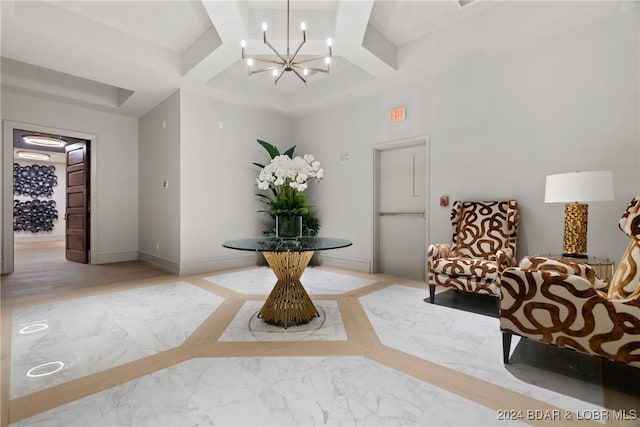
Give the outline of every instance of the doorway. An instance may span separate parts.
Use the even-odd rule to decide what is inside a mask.
[[[374,272],[391,274],[416,280],[425,280],[426,274],[425,256],[428,239],[429,175],[429,142],[428,135],[374,146],[374,258]]]
[[[58,193],[58,200],[62,194],[63,199],[53,202],[44,198],[38,203],[52,205],[58,218],[56,236],[52,236],[50,224],[48,230],[35,230],[50,232],[44,234],[53,239],[63,239],[65,250],[61,258],[83,263],[94,263],[94,257],[90,250],[90,243],[96,244],[95,228],[88,225],[95,224],[94,217],[96,199],[94,190],[89,198],[89,183],[95,179],[95,167],[96,159],[95,146],[96,136],[79,132],[9,121],[4,121],[2,163],[4,172],[2,176],[3,208],[2,237],[2,274],[14,272],[14,252],[16,241],[14,237],[14,200],[21,197],[14,195],[14,182],[13,171],[14,155],[18,150],[47,154],[59,161],[59,171],[56,175],[60,182],[54,191]],[[36,134],[61,138],[67,141],[66,147],[58,148],[35,146],[24,143],[22,136]],[[32,201],[30,196],[23,197],[25,205],[40,200],[37,194]],[[79,215],[78,204],[81,200],[84,214]],[[39,173],[46,169],[37,168]],[[79,152],[84,155],[79,160]],[[84,148],[78,151],[79,146]]]

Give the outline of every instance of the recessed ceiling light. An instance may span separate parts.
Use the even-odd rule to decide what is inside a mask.
[[[22,137],[24,142],[37,145],[48,147],[62,147],[66,145],[67,141],[61,138],[56,138],[47,136],[37,135],[26,135]]]
[[[18,151],[17,153],[18,157],[26,159],[35,160],[46,160],[50,159],[50,155],[46,153],[31,152],[25,151]]]

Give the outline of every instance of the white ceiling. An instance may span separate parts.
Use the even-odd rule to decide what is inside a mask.
[[[461,10],[456,0],[292,0],[290,6],[290,38],[293,51],[301,39],[300,21],[307,23],[307,41],[299,55],[326,55],[326,38],[334,39],[331,75],[315,73],[306,86],[292,73],[286,73],[275,87],[270,73],[248,76],[246,66],[240,57],[240,40],[247,40],[247,54],[269,54],[262,41],[261,22],[268,23],[268,40],[282,52],[286,44],[286,0],[242,1],[15,1],[1,0],[2,33],[2,84],[4,89],[57,99],[139,118],[176,90],[182,88],[244,105],[265,107],[288,114],[304,113],[387,87],[400,78],[408,78],[429,63],[429,55],[417,55],[411,60],[400,54],[413,44],[433,39],[453,26],[471,22],[469,18],[498,10],[509,2],[480,0]]]

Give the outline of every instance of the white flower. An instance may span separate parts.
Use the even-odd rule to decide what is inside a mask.
[[[302,157],[297,156],[292,159],[285,155],[280,155],[273,158],[269,165],[267,165],[261,170],[257,179],[258,188],[262,190],[267,190],[271,188],[277,189],[283,186],[287,186],[301,192],[308,188],[308,181],[312,179],[320,180],[323,176],[323,171],[320,167],[320,162],[316,161],[312,155],[307,154]]]

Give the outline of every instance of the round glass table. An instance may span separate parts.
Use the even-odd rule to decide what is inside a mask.
[[[223,242],[222,247],[238,250],[261,252],[276,276],[277,281],[259,313],[260,317],[267,323],[284,327],[307,323],[313,318],[319,316],[318,312],[300,281],[301,276],[316,251],[342,248],[351,246],[352,242],[346,239],[318,237],[281,238],[277,237],[262,237],[231,240]]]

